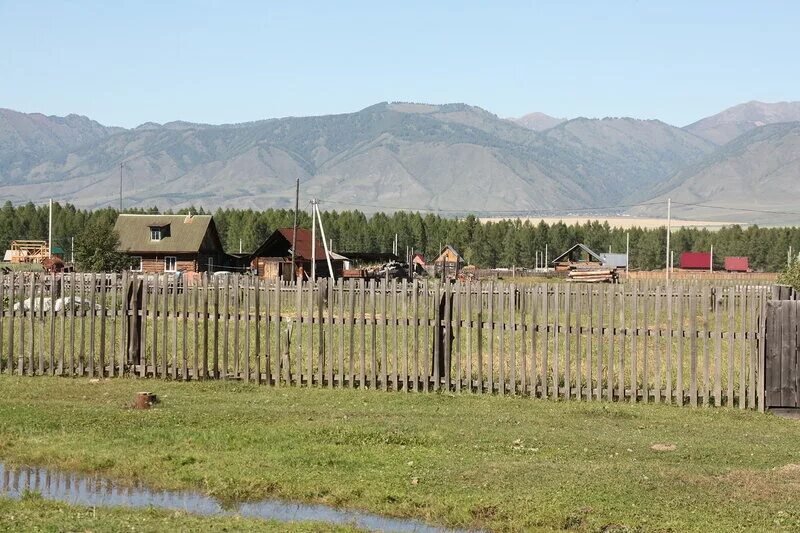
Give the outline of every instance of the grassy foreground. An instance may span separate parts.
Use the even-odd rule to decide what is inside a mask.
[[[195,488],[224,499],[276,497],[317,502],[454,526],[483,527],[494,530],[585,530],[700,531],[797,529],[800,525],[800,500],[796,497],[800,476],[800,422],[739,410],[597,403],[559,402],[514,398],[261,387],[232,383],[180,383],[118,379],[99,381],[1,376],[0,389],[0,459],[10,464],[50,465],[57,468],[100,473],[120,480],[140,480],[160,488]],[[136,390],[152,390],[163,402],[149,412],[128,409]],[[51,504],[2,502],[0,511],[34,519],[30,506]],[[102,511],[111,519],[150,511]]]

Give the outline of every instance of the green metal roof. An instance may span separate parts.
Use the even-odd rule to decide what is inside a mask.
[[[115,230],[119,233],[120,250],[132,253],[193,253],[201,251],[218,252],[222,251],[219,237],[211,215],[166,215],[120,214],[115,224]],[[162,226],[169,225],[169,235],[158,241],[152,241],[150,229],[154,225]]]

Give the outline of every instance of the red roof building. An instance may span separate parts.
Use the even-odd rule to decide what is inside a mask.
[[[724,269],[729,272],[749,272],[749,257],[726,257],[724,261]]]
[[[683,252],[680,257],[680,263],[679,265],[681,269],[694,270],[710,270],[712,258],[711,253],[707,252]]]

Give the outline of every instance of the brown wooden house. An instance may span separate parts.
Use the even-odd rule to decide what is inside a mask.
[[[217,268],[226,269],[230,262],[230,257],[224,252],[212,215],[178,215],[120,214],[114,226],[120,241],[119,249],[136,259],[132,270],[148,273],[171,272],[212,272]]]
[[[257,271],[258,277],[266,279],[276,279],[291,280],[291,268],[292,244],[294,233],[292,228],[276,229],[257,250],[251,254],[250,264],[251,268]],[[298,229],[296,238],[295,251],[296,279],[310,279],[311,272],[312,255],[316,258],[316,277],[329,277],[328,268],[324,246],[319,239],[314,244],[314,255],[312,251],[312,232],[308,229]],[[331,252],[331,261],[335,277],[340,277],[343,269],[344,257]]]
[[[555,258],[550,263],[557,272],[567,272],[579,268],[600,268],[604,263],[603,258],[585,245],[579,243],[574,245],[566,251]]]
[[[443,249],[438,257],[433,262],[436,276],[456,276],[464,265],[465,261],[455,248],[450,245],[446,245]]]

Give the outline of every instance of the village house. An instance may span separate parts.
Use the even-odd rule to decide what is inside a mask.
[[[212,215],[119,214],[114,230],[119,234],[119,249],[129,255],[135,260],[131,270],[147,273],[174,272],[212,272],[217,268],[225,269],[230,264],[230,258],[224,251]]]
[[[293,228],[282,228],[274,231],[256,251],[250,255],[250,267],[256,271],[259,278],[291,280],[293,238],[295,234]],[[309,279],[311,275],[312,258],[316,260],[316,277],[329,277],[325,250],[322,242],[318,240],[312,244],[312,233],[310,229],[297,229],[295,247],[296,279]],[[335,277],[340,277],[344,266],[344,257],[331,252],[331,262]]]
[[[464,265],[465,261],[455,248],[450,245],[445,245],[439,256],[435,259],[433,263],[436,276],[456,276]]]

